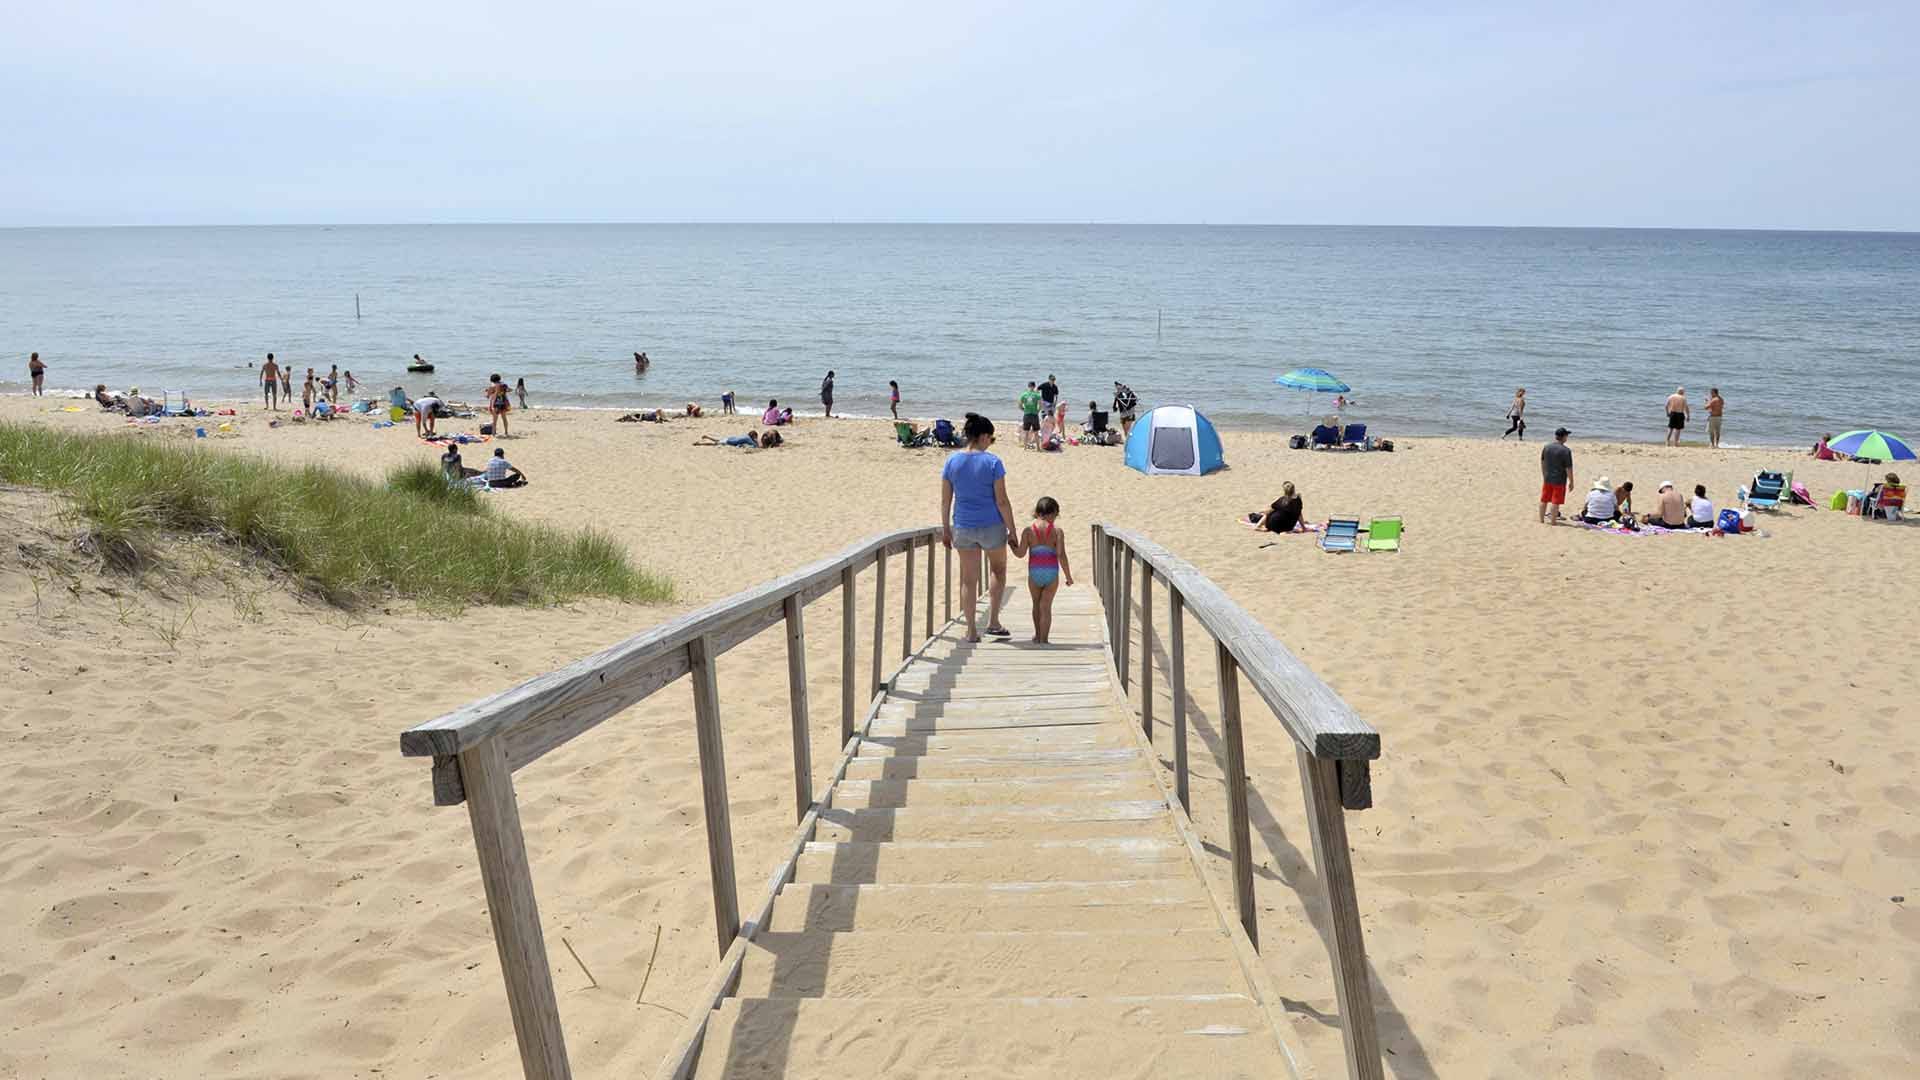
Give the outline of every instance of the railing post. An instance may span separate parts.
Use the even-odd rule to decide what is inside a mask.
[[[811,762],[808,696],[806,676],[804,615],[800,595],[794,594],[784,599],[790,706],[793,741],[797,820],[804,819],[811,806]]]
[[[1153,612],[1151,592],[1153,573],[1151,564],[1143,559],[1141,565],[1140,605],[1141,609],[1141,649],[1139,678],[1141,699],[1141,724],[1147,740],[1151,745],[1153,734],[1153,684],[1152,680]]]
[[[1118,651],[1118,671],[1123,690],[1130,689],[1129,666],[1131,654],[1132,588],[1135,556],[1131,546],[1125,546],[1123,571],[1118,582],[1119,624],[1116,644]]]
[[[943,606],[944,617],[947,621],[951,621],[953,617],[953,595],[954,589],[953,566],[953,551],[951,547],[945,545],[943,540],[943,565],[944,569],[943,582],[944,595]]]
[[[1168,588],[1170,603],[1170,657],[1174,760],[1176,776],[1176,793],[1182,808],[1190,814],[1187,744],[1186,696],[1184,657],[1184,600],[1178,588],[1169,583]]]
[[[882,666],[883,662],[886,612],[886,551],[883,545],[876,555],[875,566],[876,579],[875,585],[874,619],[871,661],[871,676],[869,698],[879,693],[882,686]]]
[[[925,613],[925,638],[932,639],[935,627],[934,610],[936,577],[934,566],[934,553],[937,540],[930,535],[927,542]]]
[[[910,540],[905,546],[905,565],[904,586],[902,590],[903,604],[903,621],[900,657],[903,661],[912,655],[913,610],[915,586],[916,556],[914,543]]]
[[[688,644],[695,710],[695,721],[719,951],[724,956],[740,930],[724,756],[717,691],[717,674],[709,638],[701,636]]]
[[[570,1072],[511,775],[501,740],[489,739],[458,755],[493,935],[503,971],[518,1046],[526,1080],[569,1080]]]
[[[1227,750],[1226,775],[1229,803],[1229,831],[1233,882],[1238,913],[1249,939],[1257,952],[1259,943],[1252,870],[1247,780],[1240,712],[1237,663],[1226,645],[1216,640],[1215,646],[1219,685],[1222,737]]]
[[[1296,755],[1300,770],[1317,873],[1325,890],[1332,932],[1328,939],[1350,1080],[1383,1080],[1383,1070],[1363,937],[1335,760],[1313,757],[1296,744]]]
[[[856,711],[856,661],[857,639],[856,614],[856,570],[849,566],[842,569],[841,582],[843,618],[842,623],[841,734],[840,742],[843,747],[852,736]]]

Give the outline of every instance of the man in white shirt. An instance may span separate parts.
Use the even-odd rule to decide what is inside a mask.
[[[443,403],[435,391],[430,391],[428,395],[417,399],[413,403],[416,422],[416,434],[426,436],[435,435],[435,420],[437,412]]]

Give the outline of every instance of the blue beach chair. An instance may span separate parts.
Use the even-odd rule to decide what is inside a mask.
[[[1758,509],[1776,509],[1784,495],[1786,488],[1786,480],[1782,473],[1771,471],[1762,471],[1757,473],[1750,487],[1744,490],[1744,500],[1748,506]]]
[[[1364,448],[1367,428],[1366,424],[1350,424],[1345,427],[1344,433],[1341,438],[1341,443],[1350,448]]]
[[[1331,518],[1328,522],[1320,541],[1321,548],[1325,551],[1333,552],[1358,550],[1358,534],[1360,530],[1360,523],[1358,519]]]
[[[1323,424],[1315,427],[1311,435],[1310,445],[1315,448],[1324,447],[1335,447],[1338,443],[1339,428]]]

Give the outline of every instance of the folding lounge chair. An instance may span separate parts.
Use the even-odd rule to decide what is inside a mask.
[[[1402,519],[1397,517],[1372,519],[1366,531],[1368,535],[1365,545],[1366,551],[1386,551],[1399,552],[1401,548],[1401,537],[1403,529]]]
[[[1352,448],[1364,448],[1367,428],[1366,424],[1350,424],[1345,427],[1344,433],[1341,438],[1341,443]]]
[[[162,414],[172,416],[183,415],[191,406],[185,390],[163,390]]]
[[[942,447],[950,448],[960,446],[962,441],[956,433],[951,422],[945,418],[936,420],[930,434],[932,441]]]
[[[1745,497],[1746,504],[1757,509],[1776,509],[1785,491],[1783,475],[1777,472],[1764,471],[1757,473]]]
[[[932,432],[926,431],[916,433],[910,423],[897,421],[894,423],[898,444],[904,448],[921,448],[931,445],[933,438]]]
[[[1312,431],[1310,442],[1311,447],[1335,447],[1338,443],[1339,430],[1329,425],[1319,425]]]
[[[1866,512],[1868,518],[1883,517],[1890,521],[1899,521],[1903,519],[1906,489],[1905,485],[1882,485],[1877,496],[1872,501]]]
[[[1359,519],[1332,518],[1328,523],[1320,541],[1321,548],[1326,551],[1357,551],[1358,545]]]

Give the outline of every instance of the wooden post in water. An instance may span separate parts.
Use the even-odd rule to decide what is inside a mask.
[[[915,545],[910,541],[906,544],[904,586],[902,590],[903,604],[903,619],[900,657],[904,661],[912,655],[913,605],[914,601],[916,562]]]
[[[724,756],[717,689],[717,674],[710,639],[702,635],[688,644],[695,710],[695,725],[701,774],[719,952],[724,958],[740,928]]]
[[[1296,756],[1299,765],[1317,873],[1326,892],[1331,930],[1328,940],[1350,1080],[1383,1080],[1383,1071],[1364,944],[1346,830],[1336,760],[1313,757],[1296,744]]]
[[[458,755],[492,929],[502,969],[524,1074],[530,1080],[567,1080],[571,1076],[543,938],[509,764],[501,740],[491,738]]]
[[[1141,699],[1141,721],[1144,734],[1151,745],[1153,734],[1153,684],[1152,680],[1153,612],[1151,591],[1153,575],[1152,565],[1143,560],[1141,566],[1140,604],[1141,608],[1141,650],[1139,675]]]
[[[1240,712],[1237,663],[1225,644],[1215,641],[1219,686],[1222,738],[1226,745],[1226,763],[1232,874],[1238,914],[1249,939],[1257,951],[1259,942],[1252,870],[1247,780]]]
[[[804,819],[811,806],[811,764],[808,696],[806,677],[804,616],[800,595],[789,595],[783,602],[785,618],[790,706],[793,741],[797,820]]]
[[[856,570],[849,565],[841,570],[842,616],[841,741],[842,747],[852,737],[856,712],[856,659],[857,639],[856,616]]]
[[[871,660],[871,676],[869,698],[879,693],[883,682],[882,671],[884,648],[886,609],[886,551],[883,546],[877,553],[875,563],[875,593],[873,638]]]
[[[1170,583],[1168,588],[1170,601],[1170,659],[1173,724],[1173,743],[1176,778],[1176,793],[1181,806],[1190,814],[1187,743],[1186,696],[1184,652],[1184,600],[1178,589]]]

